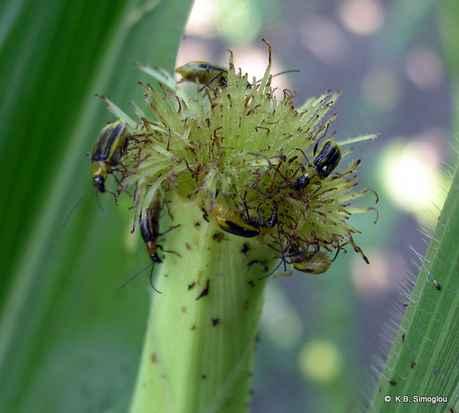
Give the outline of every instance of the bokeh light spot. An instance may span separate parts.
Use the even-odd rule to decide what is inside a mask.
[[[441,175],[432,153],[436,152],[435,146],[427,142],[415,142],[408,145],[402,145],[399,141],[389,145],[383,154],[380,169],[380,175],[385,192],[400,208],[412,213],[425,224],[430,224],[436,220],[439,208],[441,208],[445,200],[447,183]]]
[[[367,264],[358,256],[353,257],[351,264],[352,283],[358,294],[365,296],[374,296],[400,287],[400,283],[407,271],[405,263],[401,256],[384,250],[364,251],[369,259],[370,265]]]
[[[238,47],[232,48],[235,58],[235,67],[242,67],[249,75],[250,81],[255,76],[257,80],[261,79],[266,69],[268,62],[268,58],[267,49],[264,47]],[[272,82],[273,87],[277,88],[277,92],[281,93],[283,89],[291,89],[290,78],[302,74],[294,73],[289,74],[285,74],[273,77]],[[281,65],[274,54],[273,56],[271,73],[275,74],[285,70]],[[227,66],[227,61],[228,55],[226,54],[220,64],[223,66]]]
[[[346,0],[341,2],[339,10],[339,17],[344,27],[351,32],[358,35],[370,35],[380,29],[384,21],[384,11],[382,6],[378,0]]]
[[[323,383],[331,382],[340,374],[342,367],[342,355],[334,343],[328,340],[316,339],[305,343],[299,355],[299,364],[302,372],[305,377],[311,380]]]
[[[423,90],[436,88],[440,85],[444,76],[444,70],[439,56],[432,50],[424,48],[418,48],[408,53],[405,64],[405,68],[408,79],[412,81],[416,86]]]
[[[312,15],[307,17],[301,27],[301,40],[304,47],[323,63],[330,64],[335,63],[342,60],[346,57],[349,47],[343,32],[333,20],[316,15]]]

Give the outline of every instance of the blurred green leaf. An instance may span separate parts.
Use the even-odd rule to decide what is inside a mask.
[[[66,2],[56,0],[43,2],[9,0],[0,5],[0,86],[3,93],[0,109],[0,165],[3,184],[0,199],[2,222],[0,258],[2,278],[0,324],[0,374],[3,378],[0,399],[0,412],[83,412],[126,411],[139,359],[149,294],[145,283],[132,283],[122,289],[116,289],[129,274],[147,264],[142,248],[128,248],[129,225],[125,206],[112,207],[110,196],[100,197],[103,211],[98,210],[88,171],[89,161],[85,156],[103,123],[111,118],[95,94],[109,95],[114,101],[125,106],[142,92],[135,82],[145,77],[134,66],[138,62],[172,69],[182,30],[191,5],[191,0],[147,1],[114,0]]]
[[[442,35],[444,47],[444,57],[449,67],[449,71],[452,89],[451,92],[455,99],[453,106],[454,124],[454,128],[457,132],[459,129],[459,47],[456,40],[459,38],[459,4],[454,0],[444,0],[439,19],[440,33]]]

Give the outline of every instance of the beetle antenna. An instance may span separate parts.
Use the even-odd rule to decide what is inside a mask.
[[[297,147],[297,148],[294,149],[298,151],[303,155],[303,158],[304,156],[306,162],[308,166],[311,165],[311,164],[308,157],[303,149]]]
[[[81,204],[82,200],[85,198],[85,194],[82,194],[73,205],[67,212],[63,218],[62,224],[62,228],[65,228],[77,207]]]
[[[148,264],[148,265],[144,267],[140,270],[136,272],[132,275],[119,286],[118,289],[124,288],[125,286],[140,275],[148,269],[151,265],[152,264]]]
[[[149,278],[150,284],[153,290],[158,293],[161,294],[163,293],[157,289],[154,284],[154,267],[152,264],[150,274],[149,273]]]
[[[272,75],[272,78],[282,75],[292,73],[298,73],[301,71],[298,69],[290,69],[292,70],[288,70],[282,71]],[[261,79],[259,79],[255,81],[255,84],[259,83],[263,80]]]

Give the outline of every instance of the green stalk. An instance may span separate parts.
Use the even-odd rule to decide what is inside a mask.
[[[215,224],[206,222],[202,216],[202,211],[191,202],[176,198],[170,205],[174,225],[181,224],[178,228],[170,231],[164,244],[164,249],[169,250],[156,278],[156,286],[161,293],[153,296],[138,379],[130,413],[162,412],[175,413],[218,412],[245,413],[248,407],[256,335],[263,301],[263,295],[266,281],[261,279],[270,265],[267,259],[273,255],[272,251],[254,241],[222,232]]]

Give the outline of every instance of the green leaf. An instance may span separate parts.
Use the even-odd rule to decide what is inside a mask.
[[[400,395],[440,396],[448,398],[448,403],[431,404],[427,403],[410,404],[410,412],[439,412],[447,411],[446,406],[451,407],[457,406],[459,399],[458,387],[459,383],[459,318],[459,253],[457,246],[459,239],[459,217],[457,213],[459,206],[459,173],[456,171],[455,177],[429,250],[426,257],[422,259],[423,265],[417,279],[415,288],[404,304],[407,308],[398,333],[394,339],[389,357],[380,379],[370,412],[395,412],[404,411],[404,404],[395,402],[395,396]],[[386,402],[384,398],[388,395],[392,397],[392,402]]]
[[[459,170],[455,159],[455,171],[450,190],[430,246],[425,258],[421,258],[422,265],[416,280],[416,286],[404,304],[407,308],[398,333],[395,338],[370,409],[372,413],[409,411],[414,412],[455,412],[459,407],[459,252],[457,247],[459,240]],[[459,7],[455,1],[442,2],[443,17],[441,26],[445,40],[446,50],[456,91],[459,78],[459,50],[456,39],[457,29],[459,21]],[[428,401],[415,403],[413,397],[408,407],[406,403],[396,401],[396,395],[419,396],[439,396],[447,398],[447,403],[439,401],[435,404]],[[392,402],[384,399],[388,396],[392,396]],[[459,98],[456,94],[456,106]]]
[[[0,200],[2,222],[0,258],[2,278],[0,321],[0,374],[3,378],[0,399],[0,411],[17,412],[41,411],[45,412],[126,411],[132,390],[148,308],[147,282],[130,283],[125,289],[117,288],[131,271],[144,267],[147,262],[142,246],[130,238],[126,204],[113,207],[109,194],[96,200],[88,172],[89,162],[85,155],[90,150],[98,131],[112,117],[95,94],[108,95],[124,107],[143,92],[135,82],[145,77],[136,67],[136,62],[173,70],[179,40],[191,5],[189,0],[147,1],[112,0],[65,2],[54,0],[43,2],[9,0],[0,5],[0,86],[3,93],[0,109],[0,169],[3,183]],[[95,206],[102,204],[103,212]]]

